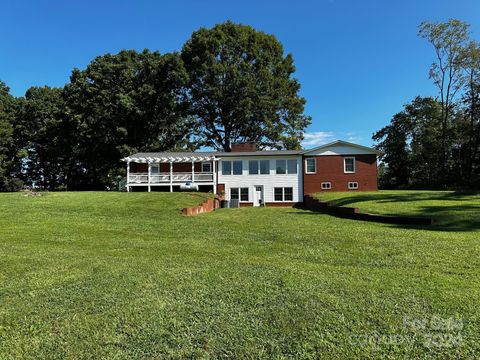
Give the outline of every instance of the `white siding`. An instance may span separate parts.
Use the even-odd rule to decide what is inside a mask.
[[[230,201],[230,188],[234,188],[249,187],[249,202],[253,202],[254,198],[254,186],[263,186],[264,203],[274,202],[274,187],[293,187],[293,202],[303,202],[303,165],[301,156],[293,155],[285,156],[274,156],[224,157],[219,161],[218,176],[218,184],[225,184],[225,198]],[[287,160],[290,159],[297,159],[297,174],[276,174],[276,160]],[[269,160],[269,174],[249,175],[249,160]],[[242,160],[243,170],[242,175],[222,175],[223,161],[234,161],[237,160]]]

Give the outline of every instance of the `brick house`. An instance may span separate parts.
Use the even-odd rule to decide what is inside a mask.
[[[303,202],[303,196],[324,191],[377,191],[377,156],[382,153],[375,149],[339,140],[308,150],[257,150],[255,144],[249,143],[232,144],[232,152],[185,152],[139,153],[121,159],[127,163],[127,191],[172,191],[185,190],[222,192],[227,200],[238,200],[241,206],[279,206],[292,205]]]

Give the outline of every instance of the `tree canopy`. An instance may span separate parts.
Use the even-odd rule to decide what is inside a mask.
[[[427,187],[431,188],[480,187],[480,48],[477,42],[470,39],[468,24],[455,19],[451,19],[446,22],[423,22],[419,28],[419,35],[431,43],[434,50],[434,60],[428,73],[438,90],[437,98],[417,97],[410,103],[404,106],[404,110],[394,116],[389,124],[374,134],[373,138],[377,143],[377,147],[385,152],[383,158],[381,184],[386,187]]]
[[[305,100],[298,95],[300,84],[292,76],[295,71],[292,54],[284,55],[283,47],[275,37],[256,30],[249,26],[235,24],[229,21],[209,29],[203,28],[193,33],[184,46],[181,53],[189,79],[188,91],[190,107],[190,112],[197,122],[200,137],[204,140],[205,145],[230,152],[232,142],[245,141],[255,141],[260,147],[283,148],[291,149],[298,148],[303,137],[303,130],[310,122],[310,117],[303,115]]]
[[[54,190],[110,189],[125,175],[125,166],[120,159],[134,152],[143,151],[194,150],[201,146],[229,150],[233,141],[256,140],[260,146],[276,148],[297,148],[311,119],[303,114],[305,100],[298,95],[300,85],[293,75],[295,70],[291,54],[284,55],[283,47],[274,36],[259,32],[250,27],[227,22],[210,29],[199,29],[184,45],[181,53],[123,50],[116,54],[106,54],[95,58],[83,69],[73,69],[69,82],[63,88],[35,87],[28,89],[24,97],[14,98],[4,84],[0,82],[0,190],[11,190],[20,186],[22,181],[28,186]]]
[[[81,171],[74,176],[82,180],[83,186],[94,188],[102,188],[112,183],[113,179],[119,172],[115,165],[119,164],[119,159],[133,152],[140,151],[159,151],[171,149],[187,138],[191,127],[186,114],[186,103],[182,100],[187,77],[178,53],[162,55],[146,50],[141,53],[134,51],[122,51],[115,55],[109,54],[95,58],[83,71],[75,69],[64,91],[66,102],[66,109],[74,128],[78,129],[78,149],[74,152]]]
[[[15,165],[13,149],[13,123],[15,118],[16,108],[16,102],[14,97],[9,93],[9,89],[4,83],[0,81],[0,189],[9,190],[14,190],[17,188],[16,183],[17,182],[16,178],[12,176]]]

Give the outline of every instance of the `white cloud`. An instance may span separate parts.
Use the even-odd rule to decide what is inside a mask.
[[[327,132],[320,131],[316,132],[308,132],[304,134],[304,139],[301,144],[305,147],[312,146],[319,146],[325,144],[334,140],[334,133],[332,132]]]

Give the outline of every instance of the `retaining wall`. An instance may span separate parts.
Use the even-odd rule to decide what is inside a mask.
[[[308,195],[304,196],[304,207],[310,210],[316,211],[329,214],[338,217],[359,220],[383,223],[414,225],[431,225],[434,219],[423,217],[397,216],[363,213],[357,208],[338,206],[328,202],[323,202]]]
[[[220,199],[218,198],[210,198],[206,199],[200,204],[196,206],[188,207],[181,210],[182,214],[186,216],[194,216],[198,215],[202,213],[206,213],[211,212],[220,207]]]

